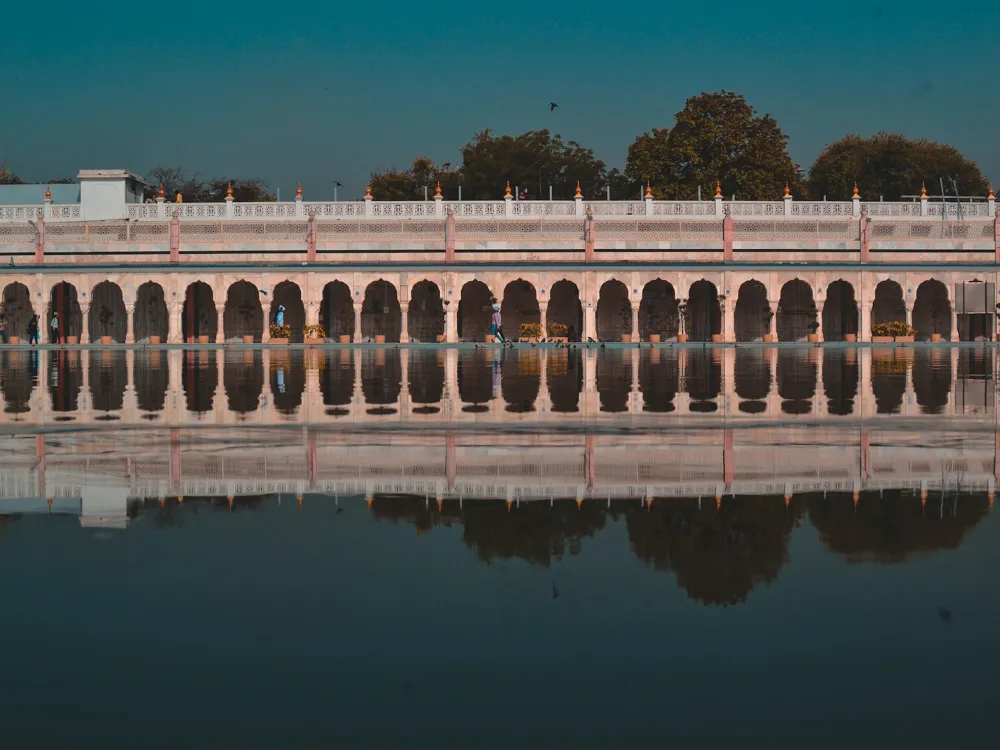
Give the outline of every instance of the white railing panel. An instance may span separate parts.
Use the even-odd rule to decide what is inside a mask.
[[[312,202],[304,203],[304,212],[307,216],[309,211],[313,210],[317,218],[363,218],[365,214],[365,203],[362,201],[353,201],[349,202]]]
[[[644,216],[646,212],[645,201],[593,201],[585,203],[585,212],[589,210],[596,216],[627,217]]]
[[[44,212],[44,207],[39,205],[9,205],[7,206],[0,206],[0,221],[23,221],[34,220],[42,216]]]
[[[511,203],[512,215],[518,217],[574,216],[576,212],[575,201],[515,201]]]
[[[445,202],[442,210],[446,214],[448,209],[453,210],[456,217],[494,218],[503,218],[505,215],[505,201],[479,201]]]
[[[241,203],[234,202],[232,206],[232,218],[245,219],[295,218],[297,214],[295,202]]]
[[[732,216],[775,217],[784,216],[784,201],[731,201],[726,203]]]
[[[426,202],[420,201],[371,201],[371,218],[396,219],[433,218],[435,214],[435,204],[431,201]]]
[[[676,217],[709,216],[716,217],[716,201],[653,201],[653,216]]]
[[[851,217],[853,213],[853,203],[849,201],[796,201],[791,203],[791,215],[797,217]]]

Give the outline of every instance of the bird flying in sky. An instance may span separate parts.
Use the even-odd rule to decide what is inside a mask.
[[[558,104],[554,102],[550,102],[550,112],[555,110],[555,109],[560,106]]]

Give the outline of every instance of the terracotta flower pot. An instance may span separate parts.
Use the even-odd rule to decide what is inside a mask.
[[[161,337],[159,336],[149,336],[149,344],[154,345],[159,345],[161,342]]]
[[[895,342],[900,343],[911,343],[915,341],[914,336],[895,336]]]
[[[386,341],[385,335],[381,334],[376,334],[374,337],[374,343],[379,344],[384,344]]]
[[[209,338],[211,338],[207,335],[199,335],[198,338],[198,344],[208,344],[209,342]]]
[[[871,340],[874,343],[891,343],[895,340],[890,336],[873,336]]]
[[[632,342],[632,338],[631,334],[622,334],[620,339],[622,343],[630,343]]]
[[[286,345],[290,342],[288,338],[271,338],[269,341],[270,344],[275,345]]]
[[[339,335],[338,340],[340,344],[350,344],[352,340],[351,335]]]
[[[811,343],[815,343],[819,342],[819,335],[816,333],[808,333],[807,336],[807,341]]]
[[[71,345],[75,345],[79,343],[79,336],[65,336],[65,343]]]
[[[661,334],[650,334],[649,337],[649,343],[660,343],[661,338]]]
[[[435,341],[438,343],[444,343],[446,338],[444,334],[439,334],[435,336]]]
[[[9,336],[8,341],[8,343],[12,345],[16,345],[20,344],[20,337],[16,336]]]
[[[304,339],[304,344],[315,346],[323,343],[323,339],[316,337],[308,337]]]
[[[857,338],[856,333],[845,333],[844,336],[844,342],[856,342]]]
[[[518,339],[518,343],[537,343],[537,338],[533,337],[522,337]]]
[[[678,344],[679,343],[686,343],[688,340],[688,335],[685,333],[679,333],[677,337]]]
[[[942,335],[938,333],[932,333],[930,336],[930,341],[933,343],[937,343],[942,341]]]
[[[112,337],[110,336],[105,335],[100,337],[100,341],[101,345],[110,345],[112,342]]]
[[[776,340],[776,334],[772,333],[767,333],[763,335],[762,340],[765,343],[774,343]]]
[[[721,343],[723,342],[723,338],[722,334],[714,334],[713,332],[712,337],[712,343]]]
[[[496,337],[492,335],[488,334],[485,337],[485,342],[488,343],[496,343]]]
[[[241,338],[244,344],[255,344],[255,337],[252,335],[245,335]]]

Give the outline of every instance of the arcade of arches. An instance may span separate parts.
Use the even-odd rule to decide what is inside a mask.
[[[269,327],[281,307],[291,343],[303,342],[305,325],[321,325],[327,340],[342,343],[382,342],[386,343],[483,341],[489,333],[493,306],[500,306],[502,330],[507,340],[520,338],[523,324],[541,324],[544,336],[564,335],[572,341],[794,342],[867,340],[874,323],[908,321],[917,331],[917,340],[989,340],[996,325],[992,313],[957,314],[953,302],[956,284],[982,284],[986,297],[987,283],[948,271],[941,278],[889,277],[873,272],[796,276],[791,272],[686,274],[669,278],[646,272],[609,273],[588,271],[571,274],[544,272],[521,275],[501,272],[348,274],[327,280],[316,273],[295,274],[287,278],[258,273],[247,279],[225,274],[200,278],[182,274],[120,274],[113,278],[31,278],[5,284],[2,299],[8,335],[25,339],[32,313],[40,316],[42,340],[65,343],[260,343],[269,341]]]

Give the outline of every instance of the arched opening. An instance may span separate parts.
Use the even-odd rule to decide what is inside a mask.
[[[128,382],[128,372],[125,352],[121,350],[113,351],[91,351],[89,358],[89,381],[92,410],[107,412],[120,411],[124,405],[124,397]]]
[[[284,324],[289,327],[289,343],[302,343],[304,339],[305,311],[299,286],[293,282],[286,280],[275,286],[269,311],[268,326],[275,321],[280,306],[284,306]]]
[[[264,314],[258,288],[248,281],[240,280],[229,286],[223,316],[224,336],[226,340],[241,340],[252,335],[254,343],[262,343],[264,329]],[[260,381],[264,380],[261,372]],[[224,381],[228,379],[224,376]]]
[[[684,381],[690,400],[689,411],[703,413],[714,412],[718,410],[717,400],[722,390],[722,358],[723,350],[702,348],[683,352],[685,358]]]
[[[735,352],[734,369],[734,390],[740,401],[738,408],[742,413],[759,414],[766,411],[766,401],[771,389],[771,364],[774,351],[757,348],[737,348]]]
[[[223,383],[227,398],[228,409],[242,419],[243,415],[254,412],[259,408],[264,382],[264,373],[262,351],[249,349],[241,352],[227,351],[223,362]],[[227,301],[227,316],[229,311],[229,305]],[[260,305],[258,300],[258,310]],[[261,319],[263,314],[261,309]]]
[[[433,282],[426,280],[422,280],[412,286],[408,308],[408,333],[411,342],[435,342],[438,336],[444,336],[444,308],[439,287]]]
[[[643,396],[643,410],[654,413],[669,413],[676,409],[675,400],[679,385],[679,370],[676,350],[663,350],[654,348],[641,351],[639,378],[639,389]]]
[[[942,352],[940,348],[934,348],[915,351],[912,365],[912,382],[916,400],[922,414],[934,415],[943,413],[952,395],[952,368],[950,352]]]
[[[280,350],[269,359],[269,377],[272,397],[275,408],[280,414],[287,416],[295,415],[302,402],[306,378],[306,369],[304,361],[304,352],[300,350]]]
[[[350,337],[348,341],[352,341],[355,328],[355,312],[350,287],[342,281],[331,281],[324,286],[321,314],[321,323],[328,337],[338,342],[342,336]]]
[[[78,351],[70,351],[61,350],[50,352],[48,359],[48,375],[47,380],[52,412],[75,412],[78,408],[79,394],[82,389],[82,368]],[[57,417],[57,420],[66,419]]]
[[[351,412],[347,408],[353,401],[355,385],[354,352],[350,348],[324,354],[320,367],[320,388],[326,415],[331,416],[345,416]]]
[[[646,284],[643,288],[639,309],[639,333],[641,341],[649,341],[651,335],[659,335],[662,342],[676,337],[679,329],[678,314],[678,304],[674,287],[667,281],[660,279],[656,279]]]
[[[362,352],[362,391],[366,404],[372,406],[366,412],[372,415],[386,415],[396,413],[397,409],[392,407],[398,403],[401,391],[402,373],[400,354],[398,349],[370,349]]]
[[[756,280],[750,280],[745,282],[740,286],[734,312],[734,325],[736,342],[745,342],[762,341],[765,334],[770,333],[770,323],[772,315],[765,285],[761,282]]]
[[[858,327],[858,307],[853,285],[843,280],[837,280],[830,284],[827,289],[822,318],[822,329],[824,341],[830,342],[845,341],[847,333],[857,335]]]
[[[4,413],[17,415],[26,413],[30,411],[30,400],[35,385],[38,381],[39,355],[37,349],[29,352],[13,351],[6,351],[0,352],[0,370],[4,374],[0,381],[0,387],[4,400]],[[15,421],[21,421],[20,417],[14,417]]]
[[[194,351],[186,350],[184,354],[182,374],[182,385],[185,395],[186,410],[195,413],[205,413],[212,411],[215,392],[218,386],[218,373],[216,352],[212,350]]]
[[[685,329],[691,342],[707,342],[712,340],[712,336],[721,333],[721,307],[717,287],[712,283],[704,279],[696,282],[690,287],[685,316]]]
[[[873,326],[882,323],[897,322],[905,322],[906,316],[906,310],[901,286],[896,281],[886,280],[881,282],[876,286],[874,299],[871,314],[871,322]]]
[[[488,411],[486,404],[500,393],[502,376],[501,359],[499,354],[490,349],[478,351],[459,351],[457,375],[459,398],[462,403],[469,406],[463,406],[463,412],[479,412]]]
[[[827,400],[829,414],[839,416],[847,416],[853,412],[854,402],[857,395],[859,377],[858,354],[856,349],[851,348],[846,350],[828,349],[824,352],[822,369],[823,375],[824,392]]]
[[[169,372],[167,352],[156,349],[135,351],[133,379],[135,383],[136,400],[139,410],[147,412],[158,412],[163,410],[165,406],[166,395],[169,384]]]
[[[776,325],[778,340],[784,342],[805,341],[810,333],[814,333],[818,330],[817,311],[811,286],[803,280],[795,279],[783,285],[781,290],[777,313]]]
[[[212,288],[206,283],[198,281],[189,285],[186,290],[181,316],[181,333],[184,343],[195,343],[201,335],[208,337],[208,342],[214,342],[217,336],[218,328],[218,317]]]
[[[127,315],[121,289],[118,285],[108,281],[104,281],[95,286],[92,292],[88,321],[88,331],[91,343],[96,343],[103,337],[109,337],[113,343],[124,343],[127,332]]]
[[[166,343],[169,332],[169,317],[163,288],[158,284],[151,281],[143,284],[137,289],[136,303],[133,318],[133,337],[136,342],[147,342],[151,336],[159,337],[160,343]]]
[[[440,404],[444,396],[445,363],[444,350],[414,349],[409,352],[408,373],[408,383],[410,398],[413,403],[419,405],[414,408],[414,412],[420,414],[431,414],[440,412]]]
[[[23,343],[27,341],[27,331],[28,323],[34,313],[31,301],[30,290],[23,284],[15,281],[4,288],[2,302],[2,312],[6,319],[6,335],[20,337]],[[39,320],[38,324],[40,338],[43,328],[48,322]]]
[[[579,411],[579,396],[582,390],[583,382],[583,369],[581,353],[581,349],[572,349],[560,348],[547,353],[546,372],[547,385],[552,411],[560,413],[574,413]]]
[[[55,285],[51,290],[49,306],[45,322],[45,328],[50,331],[50,343],[67,343],[71,337],[78,341],[82,331],[83,325],[82,311],[78,300],[76,288],[70,283],[63,281]],[[54,335],[51,330],[51,321],[57,317],[58,324]]]
[[[477,280],[468,281],[462,288],[457,315],[457,331],[459,339],[463,341],[483,341],[490,330],[491,306],[492,293],[485,283]]]
[[[501,307],[502,325],[505,338],[516,339],[520,337],[520,328],[522,324],[541,323],[540,310],[534,285],[522,279],[517,279],[507,284],[504,290]]]
[[[373,282],[366,287],[362,308],[361,331],[362,337],[374,341],[376,336],[384,336],[386,342],[398,343],[401,331],[401,308],[399,303],[396,289],[390,282],[380,279]]]
[[[620,281],[613,279],[604,283],[600,288],[596,314],[596,324],[598,340],[603,341],[620,342],[624,340],[629,340],[632,332],[632,313],[628,290],[625,284]]]
[[[571,281],[563,279],[553,284],[550,290],[547,312],[547,325],[560,324],[566,327],[566,337],[571,341],[580,341],[583,328],[583,309],[577,285]],[[548,338],[548,330],[544,333]]]
[[[778,358],[776,367],[778,393],[782,401],[781,408],[783,413],[795,415],[809,414],[811,410],[811,401],[815,395],[817,379],[817,366],[811,355],[813,350],[783,348],[778,350]]]
[[[537,349],[519,349],[503,359],[501,366],[502,372],[501,388],[502,396],[506,404],[506,411],[513,413],[526,413],[535,411],[534,405],[540,390],[540,375],[541,371],[540,360],[541,352]]]
[[[598,352],[596,364],[596,387],[599,395],[600,411],[605,412],[618,413],[628,411],[628,405],[632,384],[632,372],[631,357],[634,352],[621,349],[613,349]]]
[[[923,282],[917,287],[915,300],[912,312],[912,325],[916,332],[915,337],[919,340],[929,340],[932,334],[939,334],[943,340],[951,340],[951,330],[952,311],[947,288],[943,283],[935,279],[930,279]]]

